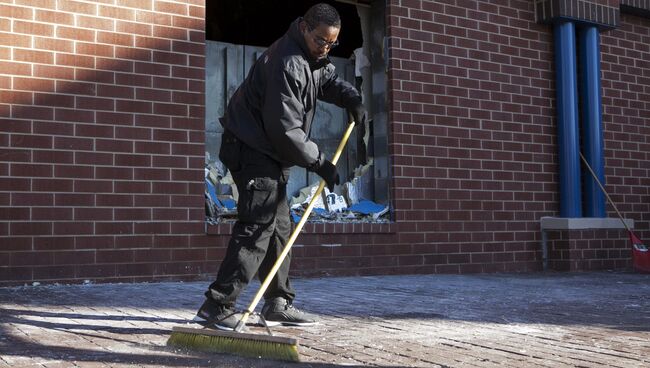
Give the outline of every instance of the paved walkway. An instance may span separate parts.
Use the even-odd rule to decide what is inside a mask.
[[[622,273],[438,275],[303,279],[294,282],[300,296],[295,305],[320,315],[322,322],[314,327],[298,329],[277,328],[277,334],[299,337],[302,363],[292,364],[222,355],[190,354],[164,347],[171,326],[185,324],[202,301],[202,293],[208,282],[178,283],[80,285],[72,286],[34,286],[0,289],[0,367],[276,367],[280,366],[301,367],[363,366],[406,367],[650,367],[650,275]],[[242,298],[242,302],[250,300],[252,289]]]

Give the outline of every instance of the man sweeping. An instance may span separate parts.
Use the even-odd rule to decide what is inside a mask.
[[[234,224],[227,251],[216,278],[205,293],[206,299],[193,320],[206,326],[222,330],[234,330],[238,322],[234,308],[238,296],[257,273],[260,280],[265,279],[291,234],[290,212],[286,195],[286,189],[290,168],[296,164],[316,173],[324,179],[331,192],[340,181],[335,167],[309,138],[310,129],[315,113],[318,99],[347,109],[360,127],[366,124],[367,113],[359,94],[352,85],[338,77],[328,57],[329,51],[337,45],[341,24],[339,13],[330,5],[322,3],[312,6],[302,17],[295,20],[284,35],[273,43],[253,65],[247,77],[230,99],[225,114],[220,120],[224,128],[219,156],[221,161],[231,172],[239,193],[238,208],[238,221]],[[290,256],[287,256],[264,294],[263,316],[269,325],[286,325],[303,326],[317,323],[314,317],[293,307],[295,292],[289,280]]]

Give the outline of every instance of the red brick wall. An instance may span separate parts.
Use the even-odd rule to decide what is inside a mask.
[[[205,272],[206,249],[190,250],[195,238],[203,233],[204,89],[204,0],[173,1],[135,0],[89,1],[53,0],[0,1],[0,212],[0,283],[75,279],[144,280],[189,272]]]
[[[635,233],[643,239],[646,243],[650,242],[650,19],[621,13],[621,27],[601,35],[601,65],[603,76],[603,115],[606,168],[605,172],[608,189],[613,200],[625,216],[635,219]],[[617,216],[609,206],[611,217]]]
[[[621,27],[601,35],[601,46],[602,54],[601,65],[603,76],[603,98],[604,108],[603,115],[606,164],[606,178],[610,192],[620,211],[641,222],[636,225],[643,231],[649,230],[650,212],[650,32],[650,20],[626,14],[621,15]]]
[[[398,226],[405,233],[410,233],[415,243],[431,244],[431,270],[446,272],[528,271],[540,268],[538,218],[557,212],[555,147],[553,117],[554,94],[551,28],[535,23],[532,4],[527,1],[455,1],[447,2],[403,1],[390,9],[391,83],[391,111],[395,188],[394,193]]]
[[[549,269],[559,271],[572,271],[624,269],[629,267],[631,248],[626,239],[621,239],[622,230],[607,230],[601,229],[598,230],[548,231],[548,238],[554,240],[549,250]]]
[[[539,219],[543,216],[558,216],[553,40],[551,26],[535,24],[532,4],[528,1],[465,1],[433,2],[413,0],[392,2],[389,11],[391,61],[390,86],[393,171],[397,229],[400,236],[411,234],[411,242],[425,246],[431,254],[423,259],[434,262],[427,269],[438,272],[538,271],[541,266]],[[650,71],[648,48],[650,20],[623,15],[620,28],[603,34],[603,77],[604,127],[607,183],[625,216],[636,220],[636,227],[641,235],[648,235],[649,215],[648,131]],[[629,246],[625,232],[586,231],[568,236],[573,241],[571,256],[594,257],[592,262],[575,261],[567,270],[629,267]],[[617,215],[608,207],[610,217]]]
[[[224,252],[230,225],[205,226],[203,208],[204,116],[204,1],[54,1],[0,0],[0,279],[0,284],[40,281],[128,281],[212,277]],[[552,28],[536,23],[531,1],[436,1],[405,0],[388,2],[387,17],[389,48],[388,100],[394,222],[389,224],[308,224],[295,249],[293,273],[304,276],[407,273],[532,271],[541,270],[539,217],[558,215],[554,77]],[[607,184],[625,216],[635,219],[640,236],[650,237],[648,156],[650,89],[649,20],[623,15],[618,29],[603,34],[603,94]],[[622,258],[628,246],[621,232],[583,231],[550,241],[553,253]],[[626,265],[596,261],[567,263],[566,269],[608,268]]]

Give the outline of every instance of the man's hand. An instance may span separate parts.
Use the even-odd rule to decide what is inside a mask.
[[[352,117],[355,122],[356,127],[361,128],[365,127],[365,124],[368,118],[368,112],[363,104],[359,99],[359,101],[352,106],[353,107],[348,108],[349,113]]]
[[[324,179],[330,192],[333,192],[334,186],[339,184],[340,179],[335,166],[331,161],[324,159],[320,161],[320,165],[313,170],[316,173],[323,179]]]

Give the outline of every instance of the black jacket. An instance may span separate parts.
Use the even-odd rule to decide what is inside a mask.
[[[230,99],[225,114],[220,120],[223,126],[247,145],[264,153],[280,163],[282,167],[298,166],[311,168],[323,159],[316,144],[310,140],[309,133],[316,109],[317,99],[345,108],[352,107],[361,100],[357,91],[350,83],[338,78],[333,65],[328,59],[317,61],[311,57],[299,27],[300,17],[290,25],[288,31],[268,48],[253,65],[247,77]]]

